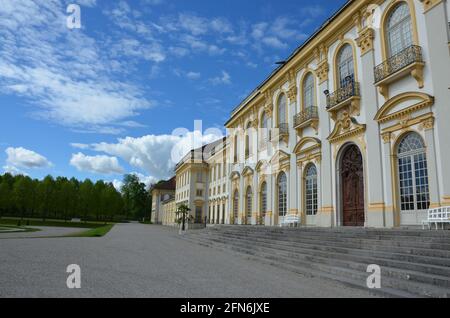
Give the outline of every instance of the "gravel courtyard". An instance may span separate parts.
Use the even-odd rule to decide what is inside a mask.
[[[136,224],[116,225],[107,236],[102,238],[52,238],[2,239],[2,235],[11,234],[0,234],[0,297],[188,297],[192,298],[201,297],[211,298],[222,297],[242,298],[277,297],[373,297],[368,292],[321,279],[305,277],[251,260],[231,252],[222,252],[191,244],[178,238],[175,230],[162,227]],[[78,264],[81,268],[81,289],[69,289],[65,286],[68,275],[65,270],[69,264]]]

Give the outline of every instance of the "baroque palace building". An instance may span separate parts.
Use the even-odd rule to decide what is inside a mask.
[[[450,147],[450,0],[358,0],[348,2],[241,103],[232,113],[226,124],[228,138],[190,152],[176,167],[176,204],[187,204],[198,222],[235,224],[278,225],[286,215],[299,215],[303,225],[324,227],[345,226],[360,226],[386,228],[422,224],[428,208],[450,205]]]

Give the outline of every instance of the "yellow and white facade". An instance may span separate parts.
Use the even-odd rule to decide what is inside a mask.
[[[303,225],[329,227],[350,225],[382,228],[421,225],[428,208],[450,205],[450,142],[450,29],[450,1],[440,0],[351,0],[299,48],[234,110],[226,124],[228,134],[223,151],[197,163],[181,162],[177,167],[176,204],[187,202],[194,211],[200,208],[202,217],[207,216],[209,223],[265,225],[278,225],[286,215],[299,215]],[[200,171],[203,179],[195,181],[195,177]]]

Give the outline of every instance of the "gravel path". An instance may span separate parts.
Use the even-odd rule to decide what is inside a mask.
[[[167,228],[136,224],[116,225],[108,235],[102,238],[11,239],[0,240],[0,297],[201,297],[257,297],[371,297],[368,292],[318,278],[309,278],[268,265],[259,263],[230,252],[222,252],[192,244],[178,238],[175,230]],[[66,269],[69,264],[78,264],[81,268],[82,289],[72,290],[66,287],[67,274]]]

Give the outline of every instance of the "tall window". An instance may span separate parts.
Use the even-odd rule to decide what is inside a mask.
[[[251,154],[251,124],[250,121],[247,125],[246,129],[245,146],[245,153],[247,159]]]
[[[287,99],[285,94],[281,94],[278,101],[278,127],[287,123],[286,109],[287,105]]]
[[[238,161],[238,138],[237,134],[234,138],[234,163],[237,163]]]
[[[238,216],[239,210],[239,193],[237,190],[234,192],[233,203],[233,208],[234,222],[236,225],[238,220],[239,214]]]
[[[409,47],[413,44],[412,27],[410,12],[408,4],[404,2],[400,2],[394,9],[391,13],[387,21],[387,34],[389,53],[389,57],[390,57],[400,52]]]
[[[398,163],[399,175],[400,197],[401,211],[425,210],[428,209],[430,204],[429,188],[428,179],[427,162],[425,150],[425,146],[421,137],[415,133],[410,133],[403,138],[398,147]]]
[[[283,216],[283,217],[287,215],[287,179],[286,174],[283,172],[279,175],[278,180],[278,208],[279,216]]]
[[[260,192],[261,197],[260,201],[261,205],[261,217],[264,218],[265,218],[267,211],[267,186],[266,182],[264,182],[261,187],[261,194]]]
[[[261,127],[260,140],[260,144],[259,144],[261,148],[265,148],[266,143],[269,141],[268,121],[268,119],[266,113],[264,112],[261,117]]]
[[[305,202],[306,214],[311,216],[317,214],[318,206],[318,198],[317,175],[317,170],[315,166],[311,164],[306,170],[305,175]]]
[[[346,87],[346,86],[354,81],[354,71],[353,50],[351,44],[345,44],[341,49],[338,56],[338,68],[339,82],[340,88]]]
[[[309,107],[314,106],[314,80],[313,76],[310,72],[305,78],[303,82],[303,106],[305,109]]]
[[[247,219],[250,220],[252,216],[252,197],[253,197],[252,193],[252,189],[250,186],[247,188],[246,195],[246,211]]]

